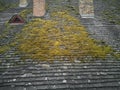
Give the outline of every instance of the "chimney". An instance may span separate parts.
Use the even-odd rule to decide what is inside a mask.
[[[94,18],[94,9],[93,0],[79,0],[79,12],[82,18]]]
[[[26,7],[28,4],[27,0],[20,0],[19,3],[19,7]]]
[[[33,16],[38,17],[44,16],[46,11],[45,8],[45,0],[33,0]]]

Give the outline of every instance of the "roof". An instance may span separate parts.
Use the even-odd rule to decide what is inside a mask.
[[[0,90],[119,90],[120,88],[120,61],[112,60],[104,60],[106,61],[98,60],[89,62],[81,63],[80,64],[77,60],[75,63],[67,62],[69,61],[63,62],[55,62],[53,63],[39,62],[28,59],[27,61],[23,61],[19,59],[19,56],[14,56],[11,50],[11,54],[7,55],[7,57],[0,57],[2,58],[2,62],[0,66]],[[12,55],[13,57],[10,56]]]
[[[16,54],[16,49],[12,49],[3,55],[0,54],[0,90],[120,90],[120,60],[114,59],[116,58],[109,57],[105,60],[98,59],[88,62],[81,62],[76,60],[74,63],[68,61],[60,62],[56,61],[53,63],[41,62],[29,59],[25,60],[27,61],[22,60],[20,55]],[[116,25],[103,25],[103,22],[97,22],[100,20],[96,20],[96,18],[93,20],[89,19],[91,20],[86,19],[82,20],[82,23],[84,23],[88,29],[88,32],[89,30],[91,36],[97,39],[101,39],[104,40],[118,50],[120,50],[120,46],[119,48],[120,42],[115,39],[120,37],[120,31],[118,26],[116,29]],[[13,37],[12,32],[18,32],[18,34],[20,30],[17,30],[20,28],[13,30],[12,29],[9,35]],[[6,42],[9,41],[8,37],[6,41]]]

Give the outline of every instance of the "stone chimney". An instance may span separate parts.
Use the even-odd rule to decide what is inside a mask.
[[[94,18],[94,9],[93,0],[79,0],[79,12],[82,18]]]
[[[38,17],[44,16],[46,11],[45,8],[45,0],[33,0],[33,16]]]
[[[19,3],[19,7],[26,7],[28,4],[27,0],[20,0]]]

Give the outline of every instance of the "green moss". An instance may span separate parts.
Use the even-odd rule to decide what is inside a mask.
[[[120,6],[118,5],[120,5],[119,1],[115,0],[110,0],[112,1],[106,0],[103,1],[103,2],[108,4],[109,5],[110,5],[108,9],[104,10],[102,13],[104,20],[105,20],[113,24],[120,24],[120,16],[119,18],[120,12]]]
[[[115,58],[120,59],[120,52],[116,53],[114,55]]]
[[[15,27],[8,24],[10,23],[6,22],[4,27],[5,27],[1,35],[0,34],[0,39],[5,38],[9,33],[10,29],[13,29]]]
[[[2,54],[9,50],[10,48],[10,47],[6,45],[4,46],[0,46],[0,54]]]
[[[2,11],[6,10],[10,8],[13,8],[18,6],[18,3],[13,3],[7,4],[3,1],[0,1],[0,11]]]
[[[23,10],[19,13],[21,17],[22,17],[26,20],[27,19],[27,15],[32,13],[32,9],[25,9]]]
[[[120,24],[120,18],[118,14],[115,12],[119,12],[120,11],[112,10],[106,10],[102,12],[103,16],[104,19],[113,24]]]
[[[73,15],[74,14],[75,15],[79,15],[79,11],[77,7],[73,5],[71,5],[70,2],[72,1],[67,0],[69,1],[65,1],[63,0],[64,3],[65,2],[69,3],[69,4],[60,5],[60,4],[62,1],[56,0],[54,3],[56,4],[51,7],[51,5],[52,3],[48,1],[47,0],[46,9],[47,10],[51,13],[57,12],[59,11],[63,11],[64,13],[65,10],[70,12],[69,13]],[[63,8],[64,8],[64,9],[63,10]]]
[[[10,32],[11,29],[12,31],[15,26],[12,26],[8,24],[10,23],[6,22],[4,28],[5,26],[4,30],[3,30],[1,35],[0,36],[1,41],[3,39],[4,40],[5,39],[6,41],[6,36],[7,38]],[[9,50],[10,50],[10,49],[13,45],[11,41],[10,43],[6,43],[6,46],[4,42],[4,45],[1,45],[0,48],[0,54],[4,53]]]

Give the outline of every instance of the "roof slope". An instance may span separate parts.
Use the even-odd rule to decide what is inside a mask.
[[[69,61],[59,62],[50,63],[44,62],[39,62],[28,59],[25,61],[20,59],[20,56],[15,53],[16,49],[14,48],[4,54],[0,54],[0,90],[120,90],[120,60],[116,60],[113,58],[109,57],[105,60],[98,59],[88,62],[84,63],[76,60],[75,63],[67,62]],[[90,33],[92,37],[97,39],[106,41],[107,43],[117,50],[120,51],[120,43],[118,39],[120,38],[120,30],[119,32],[120,26],[118,25],[111,25],[101,21],[96,18],[94,19],[81,19],[82,23],[88,28],[88,32]],[[15,36],[12,34],[20,32],[18,31],[20,30],[16,29],[15,30],[11,30],[10,35],[9,37],[3,41],[0,40],[3,44],[8,42],[11,38],[8,38],[11,36]]]
[[[120,88],[120,61],[110,59],[103,61],[105,60],[99,60],[83,63],[79,63],[77,60],[76,63],[64,62],[56,62],[52,64],[52,63],[41,62],[39,63],[36,61],[29,60],[25,61],[21,61],[18,56],[15,56],[10,50],[10,54],[5,57],[1,56],[2,62],[0,66],[0,90],[55,90],[53,89],[60,90],[119,90]]]

